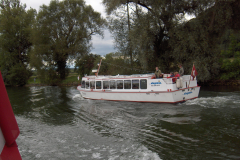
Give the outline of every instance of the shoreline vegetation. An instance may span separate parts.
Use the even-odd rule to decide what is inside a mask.
[[[203,86],[240,86],[240,80],[210,80],[212,81],[204,82],[199,82],[198,85]]]
[[[204,82],[199,82],[198,85],[203,86],[240,86],[240,80],[212,80],[214,81]],[[81,83],[80,79],[78,82],[77,80],[75,81],[62,82],[55,85],[53,86],[77,86],[81,84]],[[54,85],[45,84],[38,82],[34,82],[36,83],[29,83],[25,85],[26,87],[35,86],[52,86]]]
[[[81,84],[80,81],[78,82],[74,82],[60,83],[55,85],[51,85],[40,83],[34,83],[26,84],[25,87],[38,86],[77,86]]]
[[[29,87],[30,86],[77,86],[81,84],[81,76],[79,80],[78,79],[78,74],[72,70],[70,70],[70,72],[66,79],[61,82],[54,85],[44,84],[46,83],[41,83],[39,79],[38,79],[36,75],[31,76],[28,82],[25,86]],[[240,80],[222,80],[216,79],[214,80],[213,80],[205,82],[198,82],[198,85],[203,86],[240,86]]]
[[[187,76],[191,74],[193,63],[198,73],[198,81],[200,86],[206,85],[239,85],[240,75],[240,0],[219,1],[213,0],[194,1],[190,0],[182,1],[173,1],[166,0],[126,1],[102,0],[108,18],[104,18],[83,0],[52,0],[49,5],[42,5],[39,11],[32,8],[27,9],[25,4],[21,4],[21,0],[2,0],[0,7],[0,70],[5,83],[10,86],[38,85],[63,86],[76,85],[79,83],[78,76],[90,75],[92,70],[97,68],[101,58],[101,75],[125,75],[149,73],[153,73],[157,66],[164,73],[175,72],[179,70],[178,64],[182,65]],[[109,30],[114,40],[114,44],[116,52],[109,53],[103,48],[102,52],[97,51],[98,54],[90,53],[92,49],[92,36],[97,35],[104,38],[104,30]],[[186,15],[194,16],[190,19],[187,19]],[[104,39],[101,45],[105,45]]]
[[[198,83],[198,85],[203,86],[240,86],[240,80],[225,80],[227,81],[221,80],[213,80],[215,81],[205,82]],[[70,82],[60,83],[53,86],[77,86],[81,84],[81,81],[72,81],[74,82]],[[26,87],[35,86],[52,86],[54,85],[50,85],[41,83],[29,83],[25,85]]]
[[[78,81],[78,74],[72,69],[71,68],[69,74],[66,78],[66,79],[60,82],[55,84],[56,85],[52,85],[45,83],[41,83],[40,79],[35,75],[37,74],[33,74],[29,79],[26,85],[24,86],[77,86],[81,84],[81,80],[79,79]]]

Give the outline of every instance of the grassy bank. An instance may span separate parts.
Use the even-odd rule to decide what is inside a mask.
[[[78,82],[78,74],[71,69],[68,76],[67,76],[65,80],[61,81],[62,82],[56,85],[60,86],[76,86],[80,84],[80,79]],[[35,73],[29,78],[27,85],[26,83],[26,86],[45,86],[49,84],[44,84],[40,82],[40,80]]]
[[[72,85],[76,86],[74,85],[79,85],[80,83],[80,79],[78,82],[78,74],[72,71],[71,70],[68,76],[67,76],[65,80],[62,81],[60,85],[67,86]]]

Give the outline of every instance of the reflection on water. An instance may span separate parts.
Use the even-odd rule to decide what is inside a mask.
[[[213,90],[201,89],[199,98],[184,103],[174,104],[141,103],[127,102],[97,101],[83,99],[75,87],[26,87],[22,88],[7,88],[11,103],[21,131],[21,133],[17,141],[23,159],[105,159],[113,160],[124,159],[129,159],[133,160],[144,159],[148,160],[169,159],[240,159],[240,126],[239,128],[240,112],[239,102],[240,95],[240,91],[228,92],[217,92]]]

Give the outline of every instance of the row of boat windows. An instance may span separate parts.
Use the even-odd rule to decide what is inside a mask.
[[[82,83],[81,88],[92,89],[147,89],[147,79],[135,79],[133,80],[119,80],[101,81],[82,81]]]

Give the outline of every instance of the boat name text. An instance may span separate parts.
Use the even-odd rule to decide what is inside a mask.
[[[184,93],[184,95],[187,95],[193,93],[191,92],[188,92]]]

